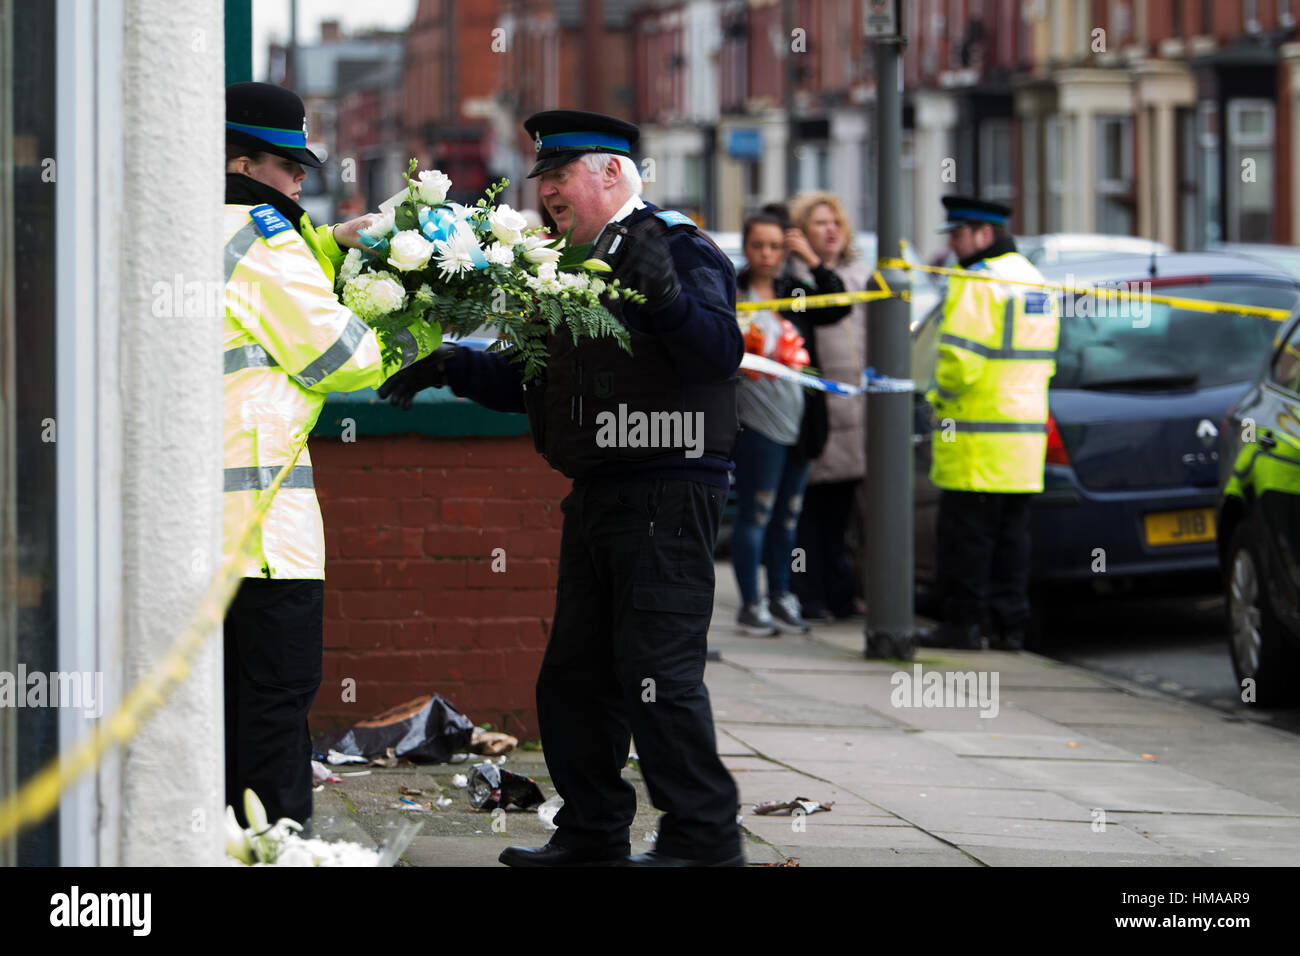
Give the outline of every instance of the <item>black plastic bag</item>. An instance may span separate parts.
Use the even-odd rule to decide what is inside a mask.
[[[491,810],[512,805],[525,809],[540,805],[545,799],[538,785],[532,779],[501,768],[489,761],[475,765],[472,769],[468,781],[469,799],[472,807],[481,810]]]
[[[327,741],[318,746],[323,750],[333,749],[342,753],[369,758],[383,757],[391,747],[396,757],[419,762],[448,763],[453,754],[467,752],[474,727],[471,721],[440,695],[433,694],[411,700],[355,725],[331,742]]]

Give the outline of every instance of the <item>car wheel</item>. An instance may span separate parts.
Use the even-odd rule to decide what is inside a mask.
[[[1253,681],[1255,703],[1268,708],[1294,702],[1297,696],[1295,657],[1286,643],[1286,635],[1269,599],[1257,548],[1249,539],[1246,525],[1242,524],[1234,532],[1229,549],[1226,584],[1226,610],[1229,647],[1239,688],[1245,693],[1245,680]]]

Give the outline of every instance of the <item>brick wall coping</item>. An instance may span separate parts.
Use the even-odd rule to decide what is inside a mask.
[[[376,435],[418,434],[443,437],[486,436],[512,436],[528,434],[528,418],[525,414],[496,412],[464,399],[457,398],[448,388],[426,389],[415,397],[412,408],[408,411],[393,407],[377,397],[374,389],[367,388],[353,392],[335,393],[328,396],[320,417],[312,433],[313,437],[338,438],[342,435],[346,418],[355,421],[355,435]]]

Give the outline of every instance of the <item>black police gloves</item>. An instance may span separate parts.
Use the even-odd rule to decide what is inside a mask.
[[[653,216],[648,216],[629,229],[628,247],[620,257],[612,275],[624,285],[643,294],[647,300],[644,309],[651,313],[659,312],[670,305],[680,294],[680,285],[672,257],[665,238],[666,228],[660,220]]]
[[[457,346],[449,344],[440,346],[434,352],[391,376],[377,388],[378,397],[389,401],[391,405],[409,410],[416,394],[429,387],[443,387],[446,383],[446,363],[458,350]]]

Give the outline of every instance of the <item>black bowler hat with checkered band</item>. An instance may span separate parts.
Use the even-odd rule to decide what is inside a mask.
[[[527,178],[533,178],[547,171],[564,166],[587,153],[607,153],[631,157],[631,153],[639,138],[639,130],[636,125],[609,115],[577,110],[551,110],[534,114],[524,121],[524,128],[534,140],[536,161]]]

